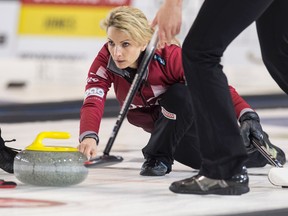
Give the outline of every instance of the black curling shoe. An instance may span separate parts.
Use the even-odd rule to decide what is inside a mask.
[[[226,195],[240,195],[249,192],[249,185],[248,187],[249,180],[247,172],[246,167],[243,167],[241,173],[234,175],[232,178],[223,180],[213,179],[201,175],[197,175],[183,180],[177,181],[171,184],[169,188],[172,192],[176,193],[189,194],[196,194],[205,195],[209,194]]]
[[[145,176],[164,176],[167,172],[168,174],[168,167],[162,162],[156,159],[152,159],[148,158],[143,164],[141,168],[141,170],[140,175]]]
[[[17,154],[21,150],[12,148],[5,146],[6,141],[7,142],[11,142],[16,140],[15,139],[11,140],[4,140],[1,136],[1,127],[0,129],[0,168],[9,173],[14,173],[13,164],[14,166],[14,159]]]

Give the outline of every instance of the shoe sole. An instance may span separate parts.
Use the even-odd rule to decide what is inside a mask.
[[[194,191],[186,190],[184,189],[180,190],[174,186],[172,184],[169,188],[172,192],[176,193],[187,194],[205,195],[213,194],[218,195],[241,195],[249,192],[250,190],[248,186],[242,186],[222,188],[206,191]]]
[[[155,171],[151,170],[144,170],[140,172],[140,175],[143,176],[163,176],[167,173],[156,173]]]

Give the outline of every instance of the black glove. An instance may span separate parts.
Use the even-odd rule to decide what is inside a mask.
[[[243,141],[248,153],[251,153],[257,150],[251,143],[251,138],[252,136],[260,141],[264,140],[263,139],[263,132],[259,117],[257,113],[255,112],[246,112],[241,116],[239,120],[240,124],[240,130]]]

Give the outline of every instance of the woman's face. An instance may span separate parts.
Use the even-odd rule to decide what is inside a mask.
[[[128,67],[133,68],[137,68],[137,60],[141,52],[145,50],[146,46],[147,45],[141,45],[135,41],[126,33],[116,28],[111,26],[112,27],[108,27],[107,31],[108,43],[108,49],[115,63],[118,68],[123,69]]]

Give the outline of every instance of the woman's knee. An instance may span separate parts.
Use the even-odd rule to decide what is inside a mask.
[[[190,109],[192,105],[191,102],[190,93],[187,86],[183,84],[179,83],[178,83],[169,87],[165,94],[162,98],[160,102],[160,105],[166,109],[170,110],[171,111],[175,111],[185,109]]]

